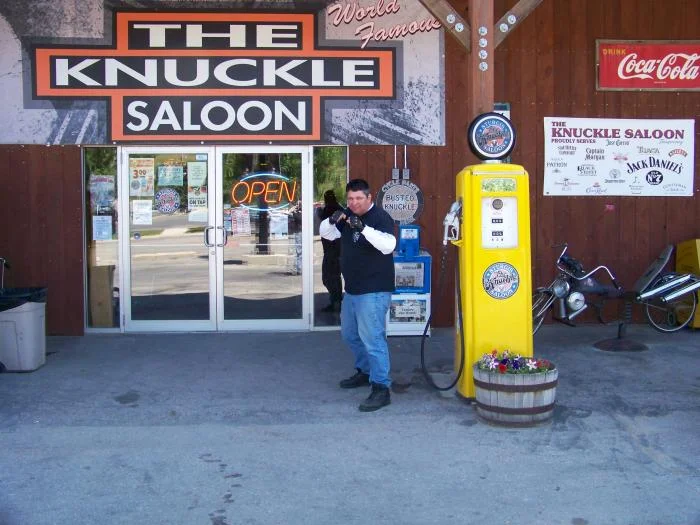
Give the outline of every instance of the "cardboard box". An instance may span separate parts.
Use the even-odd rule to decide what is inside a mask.
[[[89,326],[95,328],[110,328],[114,327],[113,288],[115,265],[106,265],[89,267],[89,311],[90,315]]]

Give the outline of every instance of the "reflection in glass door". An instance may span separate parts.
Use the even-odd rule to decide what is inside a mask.
[[[303,173],[310,173],[310,147],[241,148],[217,148],[217,187],[221,189],[221,196],[217,203],[217,227],[223,226],[228,238],[217,262],[219,276],[218,320],[220,329],[261,329],[288,330],[309,328],[310,301],[304,291],[310,287],[310,277],[305,269],[310,266],[310,255],[305,247],[311,245],[311,235],[303,209],[307,199]]]
[[[347,146],[322,146],[314,148],[313,161],[314,238],[313,243],[313,294],[314,326],[318,328],[325,327],[340,327],[340,311],[338,303],[332,301],[338,292],[342,293],[342,278],[340,274],[340,241],[326,241],[321,239],[319,232],[320,223],[335,210],[334,200],[341,206],[346,206],[345,189],[347,181]]]
[[[215,330],[215,299],[211,292],[214,288],[215,244],[223,244],[223,233],[213,228],[213,212],[211,204],[210,183],[213,179],[213,148],[123,148],[122,153],[122,186],[124,194],[122,214],[130,220],[124,221],[126,230],[122,234],[122,259],[127,262],[124,284],[128,293],[125,297],[125,326],[127,330]]]
[[[312,243],[311,213],[304,213],[307,198],[311,210],[310,183],[304,181],[311,178],[311,147],[270,147],[249,146],[211,148],[139,147],[121,148],[122,217],[121,245],[124,274],[122,281],[125,329],[143,331],[252,330],[302,330],[311,328],[311,272],[310,247]]]

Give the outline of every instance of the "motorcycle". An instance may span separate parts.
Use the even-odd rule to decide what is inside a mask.
[[[533,334],[538,331],[550,309],[554,320],[575,326],[573,320],[591,305],[596,309],[598,320],[604,324],[628,322],[631,318],[631,304],[643,305],[646,319],[652,327],[664,333],[675,332],[687,326],[694,317],[697,305],[697,291],[700,287],[700,278],[692,274],[679,274],[671,272],[662,272],[672,256],[673,246],[667,246],[637,281],[631,291],[625,291],[609,268],[603,265],[596,266],[593,270],[587,272],[579,261],[567,254],[568,244],[564,244],[563,249],[555,263],[558,274],[549,286],[537,288],[533,295]],[[626,309],[624,318],[613,321],[605,318],[606,306],[609,300],[625,300]],[[593,275],[600,271],[605,272],[613,285],[601,284]]]

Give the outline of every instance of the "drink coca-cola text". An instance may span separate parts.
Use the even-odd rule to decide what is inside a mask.
[[[617,69],[618,75],[621,79],[631,79],[633,78],[667,80],[665,79],[694,80],[700,75],[700,65],[696,65],[700,58],[700,54],[670,53],[660,59],[647,59],[639,58],[638,53],[630,53],[623,58],[620,62]]]
[[[700,91],[700,41],[630,41],[618,40],[612,41],[598,40],[597,45],[598,73],[597,89],[608,90]]]

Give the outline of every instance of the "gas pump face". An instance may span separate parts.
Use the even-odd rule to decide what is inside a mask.
[[[508,349],[524,356],[532,356],[531,277],[529,204],[529,189],[528,174],[520,165],[489,163],[467,167],[457,175],[457,196],[463,203],[463,211],[460,240],[454,243],[458,246],[461,289],[460,304],[464,313],[460,336],[464,338],[465,356],[464,371],[457,390],[466,398],[474,397],[472,366],[483,354],[498,349]]]
[[[518,220],[517,199],[514,197],[482,197],[482,247],[486,249],[505,248],[517,248],[518,244]]]

